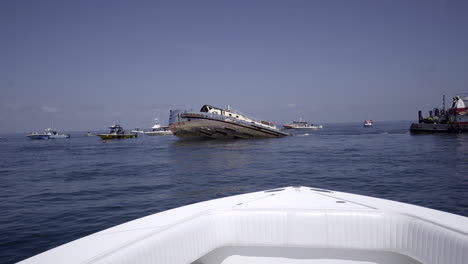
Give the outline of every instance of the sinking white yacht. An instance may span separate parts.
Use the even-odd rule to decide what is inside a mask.
[[[182,264],[229,264],[252,263],[262,264],[347,263],[414,264],[418,263],[433,264],[466,264],[468,260],[468,217],[461,216],[413,205],[365,196],[308,187],[286,187],[276,189],[234,196],[193,204],[151,215],[87,236],[25,260],[19,263],[49,264],[60,263],[108,263],[125,264],[129,263]]]
[[[224,109],[208,105],[203,105],[199,112],[171,110],[170,121],[170,129],[177,137],[185,139],[242,139],[263,138],[284,137],[290,135],[280,131],[274,123],[249,117],[237,111],[233,110],[228,106]]]

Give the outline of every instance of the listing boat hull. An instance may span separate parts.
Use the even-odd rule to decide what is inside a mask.
[[[99,134],[98,136],[103,140],[117,139],[121,139],[136,138],[138,134]]]
[[[96,264],[113,263],[203,264],[278,263],[284,264],[315,263],[372,263],[389,264],[393,263],[420,264],[465,264],[468,257],[468,218],[422,207],[370,197],[307,187],[287,187],[239,195],[193,204],[144,217],[79,239],[20,262],[21,264],[90,263]]]
[[[263,138],[271,138],[288,136],[289,135],[280,131],[266,128],[259,125],[246,123],[247,122],[237,122],[228,118],[215,118],[200,114],[190,113],[183,113],[180,120],[170,124],[170,128],[174,135],[180,138],[187,139],[240,139]]]

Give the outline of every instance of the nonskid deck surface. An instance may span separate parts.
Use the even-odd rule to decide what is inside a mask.
[[[364,253],[370,251],[379,256],[386,256],[380,263],[398,263],[397,259],[403,259],[424,263],[465,264],[468,257],[468,218],[412,205],[375,198],[307,187],[289,187],[228,197],[181,207],[145,217],[105,230],[54,249],[27,260],[22,263],[198,263],[208,264],[217,263],[266,263],[260,260],[272,261],[277,257],[265,255],[263,249],[274,248],[284,248],[275,252],[280,255],[280,259],[289,257],[297,263],[313,263],[313,254],[305,260],[292,255],[288,250],[303,249],[310,253],[317,249],[331,249],[341,261],[343,250],[350,250],[365,260],[372,260],[375,256]],[[219,262],[213,262],[209,256],[215,256],[219,259],[225,252],[233,252]],[[233,250],[248,249],[249,255],[241,255],[245,250],[234,253]]]

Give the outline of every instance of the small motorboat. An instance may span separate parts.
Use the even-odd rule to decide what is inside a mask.
[[[63,134],[59,133],[56,129],[48,128],[45,130],[45,134],[47,134],[49,139],[57,139],[66,138],[70,138],[70,134]]]
[[[142,129],[138,128],[133,129],[131,132],[134,133],[144,134],[145,133]]]
[[[104,263],[210,264],[271,263],[291,264],[310,263],[345,263],[362,264],[367,263],[394,264],[466,264],[468,259],[468,217],[448,213],[418,206],[376,198],[310,187],[297,186],[269,190],[217,199],[185,206],[154,214],[116,226],[71,242],[22,261],[21,264]]]
[[[363,124],[364,127],[368,128],[373,127],[373,121],[371,120],[365,120]]]
[[[59,139],[66,138],[70,138],[70,134],[63,134],[59,133],[56,129],[48,128],[42,133],[35,132],[31,132],[33,133],[27,135],[28,138],[36,140],[53,139]]]
[[[25,136],[33,140],[44,140],[49,139],[49,135],[48,135],[44,133],[34,132],[32,132],[29,134]]]
[[[145,132],[146,135],[151,136],[158,136],[173,135],[172,131],[170,130],[169,126],[161,126],[158,119],[156,118],[153,126],[151,131]]]
[[[287,129],[304,130],[316,130],[321,129],[324,127],[321,125],[315,125],[311,123],[305,121],[301,118],[300,117],[299,121],[293,121],[293,123],[283,125],[283,128]]]
[[[124,132],[126,131],[119,125],[117,124],[109,127],[110,131],[108,134],[98,134],[99,137],[104,140],[113,139],[119,139],[136,138],[138,135],[138,133],[132,133],[128,134]]]

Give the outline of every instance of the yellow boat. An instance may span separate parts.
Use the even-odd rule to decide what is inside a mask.
[[[137,137],[137,133],[134,133],[126,134],[124,129],[119,125],[114,125],[110,127],[109,126],[110,132],[107,134],[98,134],[99,137],[104,140],[113,139],[118,139],[135,138]]]

